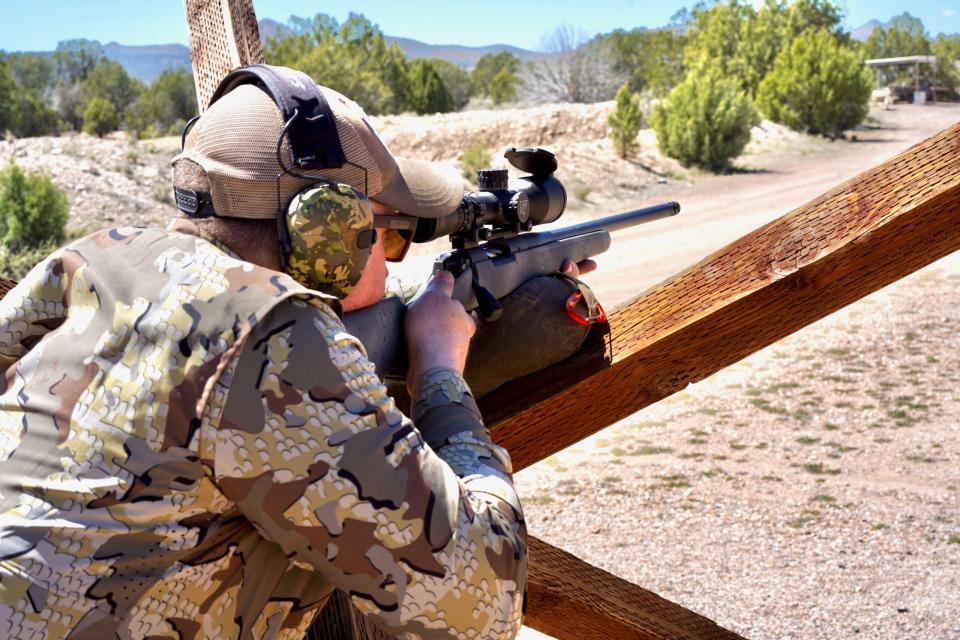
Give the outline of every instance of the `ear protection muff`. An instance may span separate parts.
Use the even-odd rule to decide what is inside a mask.
[[[350,185],[331,183],[320,183],[297,193],[286,210],[281,232],[289,233],[286,242],[288,247],[286,272],[306,286],[341,298],[347,295],[360,278],[376,238],[376,232],[373,228],[373,213],[369,200]]]
[[[365,194],[349,185],[336,183],[305,172],[355,165],[347,160],[340,141],[333,112],[324,95],[310,77],[290,68],[259,64],[235,70],[223,79],[211,98],[210,105],[237,87],[246,84],[254,84],[266,92],[279,108],[284,125],[277,142],[277,160],[281,170],[277,177],[277,221],[281,269],[306,286],[341,298],[345,296],[359,280],[376,238],[371,205]],[[285,174],[314,182],[296,194],[289,203],[280,202],[280,178]],[[281,152],[284,137],[288,140],[293,165],[286,164]]]

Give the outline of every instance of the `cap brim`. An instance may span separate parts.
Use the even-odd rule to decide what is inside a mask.
[[[399,171],[384,183],[383,190],[371,197],[376,201],[392,208],[404,214],[428,218],[439,218],[454,212],[460,205],[464,192],[464,182],[455,168],[438,163],[400,158],[394,158]]]

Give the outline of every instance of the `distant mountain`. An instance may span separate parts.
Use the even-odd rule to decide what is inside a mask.
[[[388,36],[384,37],[388,43],[396,42],[408,58],[425,58],[429,57],[443,59],[463,67],[472,67],[484,54],[495,54],[507,50],[523,62],[539,59],[545,56],[544,54],[504,44],[497,44],[485,46],[473,47],[452,44],[448,45],[433,45],[407,38]]]
[[[885,24],[876,19],[871,19],[859,27],[851,31],[851,36],[854,40],[861,41],[866,41],[869,37],[875,27],[885,27]]]
[[[130,75],[146,82],[152,82],[163,70],[182,68],[189,70],[191,66],[189,48],[181,44],[134,46],[121,45],[115,41],[103,46],[104,53],[107,58],[120,63]]]
[[[285,25],[275,20],[269,18],[265,18],[258,21],[258,25],[260,37],[263,42],[270,38],[281,38],[292,33],[291,29]]]
[[[444,45],[433,45],[409,38],[390,36],[384,36],[387,43],[396,43],[408,58],[440,58],[464,67],[472,67],[480,57],[488,53],[498,53],[502,51],[508,51],[524,62],[542,58],[543,54],[508,45],[498,44],[476,47],[472,47],[452,44]],[[258,21],[261,40],[265,41],[270,38],[283,37],[294,32],[289,27],[273,19],[267,18]]]
[[[146,82],[152,82],[163,70],[182,68],[189,70],[191,66],[188,47],[181,44],[132,46],[111,42],[103,47],[105,56],[120,63],[133,76]],[[422,58],[427,57],[440,58],[466,68],[472,67],[484,54],[508,51],[524,62],[542,58],[543,54],[504,44],[475,47],[456,45],[432,45],[409,38],[386,36],[387,43],[395,42],[408,58]],[[265,41],[269,38],[285,36],[293,32],[286,25],[266,17],[258,22],[261,39]]]

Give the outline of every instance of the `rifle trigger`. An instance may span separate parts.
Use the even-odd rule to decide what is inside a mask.
[[[478,271],[475,264],[471,261],[470,265],[472,273],[472,279],[471,286],[477,301],[477,308],[481,317],[486,321],[490,322],[498,320],[503,315],[503,307],[495,296],[486,288],[480,283]]]

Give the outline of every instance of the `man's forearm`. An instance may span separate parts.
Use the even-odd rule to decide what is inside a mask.
[[[433,368],[422,375],[413,390],[412,399],[412,419],[426,442],[461,477],[492,471],[509,484],[509,490],[500,496],[519,509],[519,503],[513,490],[510,476],[512,469],[509,455],[505,449],[493,444],[468,385],[460,373],[449,368]],[[484,458],[483,465],[486,469],[477,468],[467,463],[461,452],[445,451],[449,446],[461,449],[466,446],[476,448],[478,454]]]

